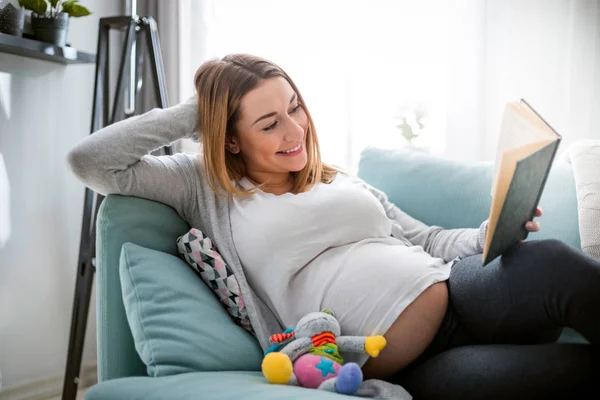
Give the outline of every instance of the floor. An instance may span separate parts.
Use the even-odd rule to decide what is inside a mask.
[[[84,400],[84,394],[86,390],[87,389],[82,389],[78,391],[77,395],[76,400]],[[46,399],[47,400],[61,400],[61,396],[58,396],[54,397]]]

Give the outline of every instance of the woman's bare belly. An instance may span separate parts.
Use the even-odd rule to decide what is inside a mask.
[[[370,357],[362,368],[365,378],[386,379],[401,370],[417,358],[429,346],[436,334],[442,322],[448,306],[448,291],[446,282],[439,282],[431,286],[416,298],[399,316],[385,335],[387,345],[377,358]]]

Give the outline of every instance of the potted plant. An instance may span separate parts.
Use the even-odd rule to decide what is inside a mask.
[[[413,146],[416,140],[424,133],[427,120],[427,114],[422,106],[418,106],[414,107],[407,107],[402,111],[399,117],[401,123],[395,126],[401,130],[401,134],[408,143],[409,146]]]
[[[9,2],[4,8],[0,8],[0,33],[3,33],[16,36],[21,36],[23,28],[24,22],[24,9],[21,7],[17,8]]]
[[[78,0],[19,0],[19,4],[26,9],[32,11],[31,17],[31,21],[34,37],[38,40],[50,43],[59,46],[65,46],[68,32],[69,17],[83,17],[91,14],[87,8],[78,4]]]

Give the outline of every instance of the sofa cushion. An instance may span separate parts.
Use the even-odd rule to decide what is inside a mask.
[[[578,202],[579,228],[582,245],[582,249],[595,258],[600,260],[600,140],[578,140],[566,150],[568,160],[573,166]]]
[[[359,176],[368,183],[386,193],[391,201],[405,212],[429,225],[438,225],[448,229],[457,228],[475,228],[480,226],[481,222],[488,218],[491,201],[490,193],[494,166],[492,162],[470,163],[453,161],[421,151],[406,149],[396,149],[392,150],[369,148],[362,152],[359,168]],[[580,241],[578,227],[577,202],[574,178],[571,165],[563,160],[556,159],[550,173],[539,205],[545,214],[539,219],[542,229],[538,232],[529,234],[528,239],[538,239],[557,238],[580,249]]]
[[[167,253],[150,249],[131,243],[125,243],[122,248],[120,263],[120,274],[123,300],[129,325],[132,332],[137,352],[147,368],[148,375],[155,377],[196,371],[259,370],[263,355],[257,341],[247,332],[233,322],[209,288],[180,258]]]
[[[104,382],[89,389],[85,396],[86,400],[217,400],[243,399],[248,400],[345,400],[356,399],[360,397],[343,395],[321,390],[301,388],[296,386],[269,384],[260,372],[199,372],[157,378],[143,377],[136,377],[117,379]]]

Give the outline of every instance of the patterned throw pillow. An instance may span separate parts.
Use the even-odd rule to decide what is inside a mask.
[[[241,326],[250,333],[255,334],[250,324],[245,303],[243,299],[238,281],[232,271],[227,265],[219,253],[213,246],[211,240],[207,237],[198,229],[192,228],[189,232],[177,239],[177,243],[178,251],[188,264],[204,281],[218,298],[227,311],[237,324]]]

